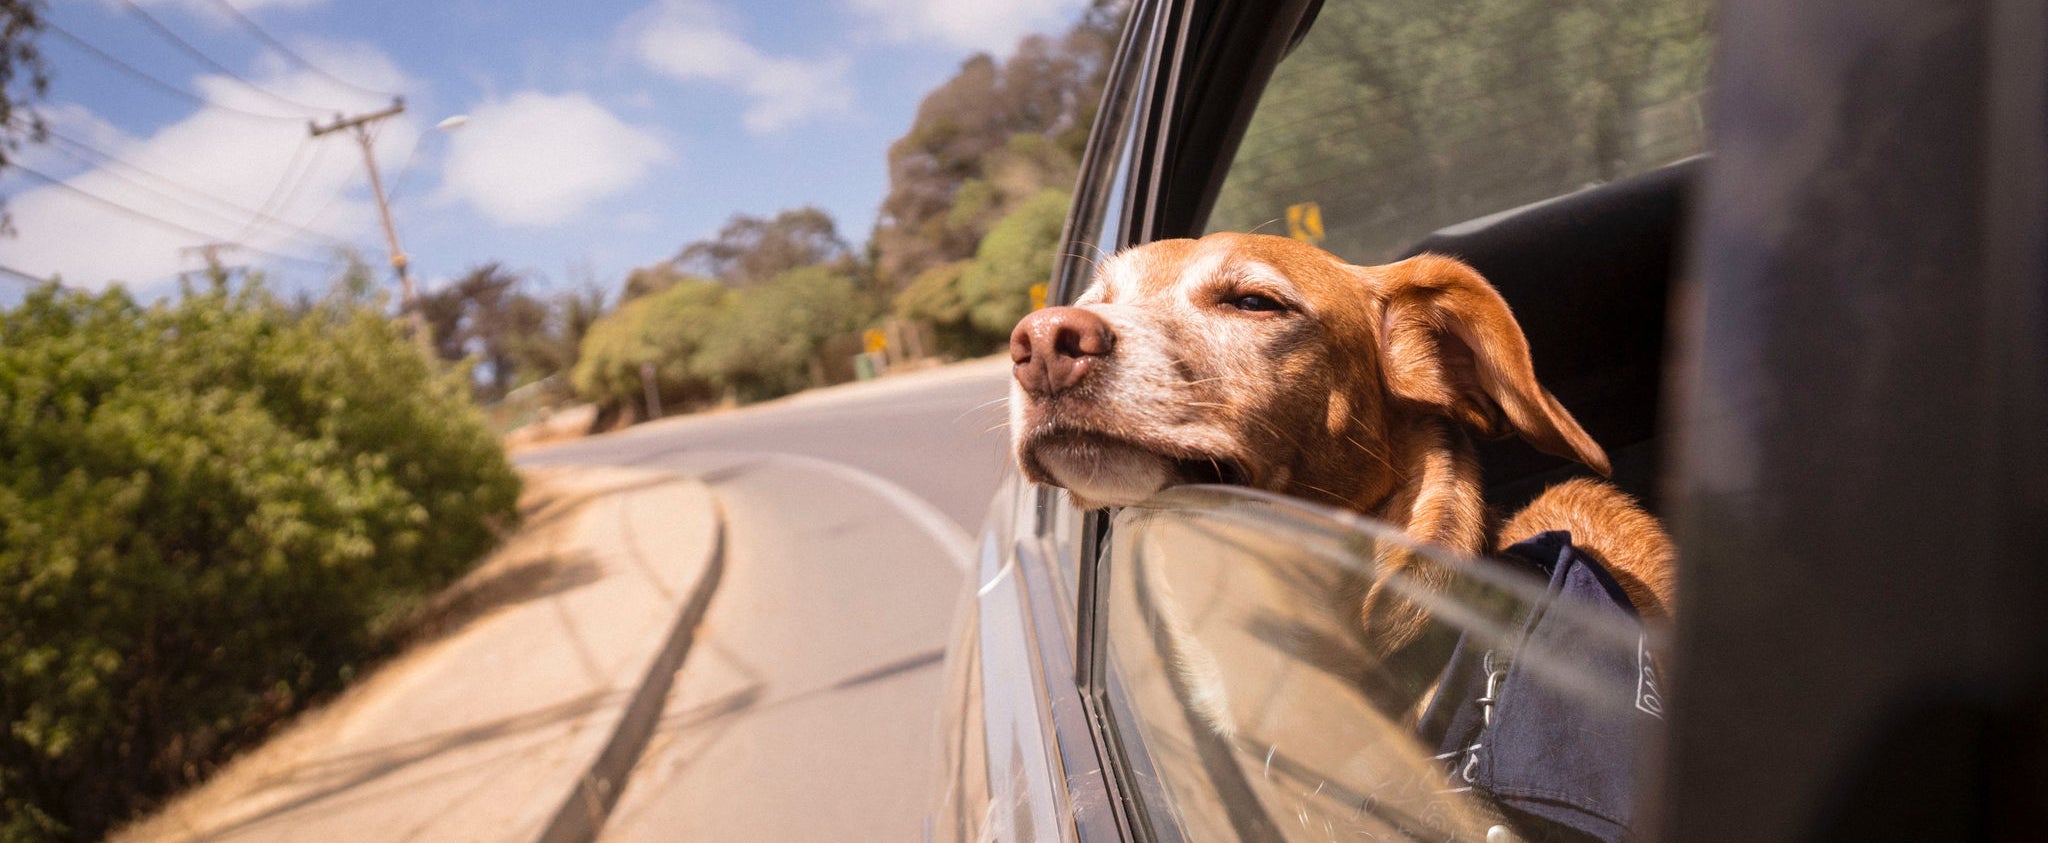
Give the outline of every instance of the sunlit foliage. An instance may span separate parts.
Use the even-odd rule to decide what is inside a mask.
[[[0,838],[92,837],[151,798],[197,777],[312,697],[336,688],[382,647],[388,624],[414,602],[468,569],[513,517],[519,483],[456,375],[444,375],[360,288],[305,306],[287,306],[253,283],[235,287],[219,275],[171,302],[144,306],[117,288],[97,295],[48,285],[0,318],[0,619]]]

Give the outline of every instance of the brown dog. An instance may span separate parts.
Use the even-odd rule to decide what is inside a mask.
[[[1473,556],[1549,529],[1570,529],[1576,543],[1609,568],[1646,617],[1672,609],[1675,553],[1661,526],[1622,492],[1604,483],[1577,479],[1549,489],[1497,532],[1490,529],[1469,431],[1488,437],[1516,434],[1543,451],[1577,460],[1607,475],[1607,455],[1535,379],[1527,343],[1503,299],[1470,266],[1430,254],[1386,266],[1354,267],[1313,246],[1280,237],[1219,232],[1197,240],[1162,241],[1122,252],[1100,265],[1093,284],[1072,306],[1043,309],[1023,318],[1013,333],[1011,422],[1017,463],[1032,482],[1065,487],[1082,508],[1131,505],[1170,485],[1205,482],[1247,485],[1350,509],[1402,527],[1411,537]],[[1413,642],[1428,622],[1423,610],[1381,588],[1396,574],[1438,588],[1450,574],[1398,548],[1380,551],[1362,610],[1368,641],[1384,655]]]

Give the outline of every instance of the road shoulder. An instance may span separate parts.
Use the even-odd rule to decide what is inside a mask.
[[[523,529],[478,569],[430,604],[435,621],[422,641],[153,816],[114,835],[117,840],[533,839],[574,829],[573,805],[595,807],[591,795],[617,789],[604,781],[623,754],[638,754],[631,733],[637,711],[659,706],[694,625],[715,582],[721,527],[717,500],[703,483],[679,474],[631,469],[574,467],[526,470],[529,483],[549,500],[530,514]]]

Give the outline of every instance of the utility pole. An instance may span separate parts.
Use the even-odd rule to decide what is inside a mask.
[[[238,244],[226,242],[210,242],[197,246],[180,248],[179,253],[185,255],[197,255],[202,256],[209,271],[217,268],[225,274],[229,269],[222,258],[223,254],[234,251],[241,248]]]
[[[310,135],[316,137],[348,129],[360,146],[380,215],[392,265],[400,286],[402,310],[407,314],[412,329],[423,348],[431,349],[432,339],[419,305],[416,292],[409,270],[409,261],[400,244],[374,157],[368,125],[376,121],[396,116],[405,112],[404,100],[395,97],[391,106],[382,110],[349,117],[337,114],[333,121],[323,126],[309,121]]]

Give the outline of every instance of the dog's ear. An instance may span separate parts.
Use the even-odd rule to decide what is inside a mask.
[[[1394,264],[1367,270],[1385,304],[1377,330],[1384,382],[1394,399],[1440,412],[1488,437],[1515,433],[1545,453],[1578,460],[1606,476],[1612,471],[1605,452],[1536,380],[1527,342],[1504,300],[1474,269],[1452,258],[1426,254]]]

